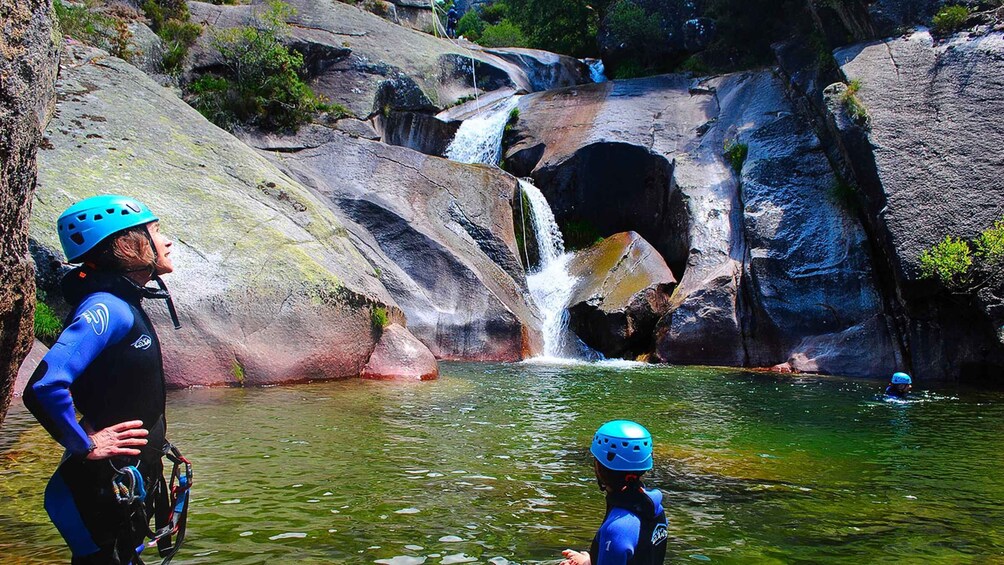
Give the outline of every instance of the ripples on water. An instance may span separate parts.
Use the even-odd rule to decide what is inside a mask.
[[[172,392],[169,399],[170,434],[197,466],[189,539],[178,563],[442,563],[555,563],[561,549],[586,547],[602,516],[603,501],[592,476],[587,449],[594,429],[604,421],[620,417],[641,420],[656,436],[656,463],[648,483],[664,489],[671,530],[669,561],[710,561],[722,563],[919,561],[948,563],[1004,561],[1004,485],[1000,453],[1004,443],[1004,394],[958,390],[924,392],[908,403],[885,402],[877,395],[883,384],[873,381],[757,374],[720,369],[666,368],[629,363],[492,365],[446,363],[441,381],[415,384],[352,381],[263,389],[203,389]],[[0,434],[0,553],[3,562],[50,563],[66,559],[61,542],[42,511],[42,489],[59,455],[50,440],[21,407],[14,406]]]

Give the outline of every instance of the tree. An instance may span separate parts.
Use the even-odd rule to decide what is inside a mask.
[[[600,15],[590,2],[583,0],[505,0],[509,19],[521,29],[527,38],[530,46],[555,52],[579,56],[589,55],[595,52],[595,37],[597,24]],[[604,9],[609,0],[601,0]]]

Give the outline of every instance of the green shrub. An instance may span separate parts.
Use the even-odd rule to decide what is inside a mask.
[[[613,78],[618,79],[628,79],[646,76],[650,73],[646,67],[636,60],[629,60],[621,63],[613,70]]]
[[[959,289],[968,282],[968,274],[972,264],[972,259],[970,247],[965,241],[947,235],[944,240],[924,251],[919,258],[922,278],[938,279],[942,284],[951,289]]]
[[[865,126],[869,124],[870,118],[866,110],[857,95],[861,87],[861,81],[856,78],[848,82],[846,90],[841,95],[840,99],[851,118],[860,125]]]
[[[524,47],[528,46],[528,42],[521,29],[509,20],[503,20],[495,25],[489,25],[485,27],[478,41],[479,44],[486,47]]]
[[[662,31],[658,19],[647,14],[643,8],[628,0],[623,0],[616,4],[609,16],[609,28],[612,35],[620,42],[628,43],[631,47],[644,49],[645,46],[659,42],[662,38]]]
[[[237,383],[242,386],[244,385],[246,378],[246,371],[243,365],[239,361],[235,359],[232,363],[231,371],[234,378]]]
[[[489,25],[497,25],[507,18],[508,14],[508,5],[503,2],[494,2],[496,3],[486,5],[481,8],[480,17]]]
[[[996,221],[994,225],[981,233],[974,243],[976,257],[988,267],[994,269],[1004,266],[1004,218]]]
[[[149,20],[151,29],[156,32],[159,32],[166,22],[173,19],[182,22],[186,22],[190,20],[190,15],[186,0],[145,0],[141,7],[144,13]]]
[[[692,55],[686,59],[680,64],[679,69],[680,71],[693,73],[695,75],[705,75],[710,74],[711,70],[704,62],[700,56]]]
[[[86,44],[106,50],[112,55],[128,61],[132,59],[134,52],[130,49],[132,38],[132,34],[128,26],[128,21],[122,17],[114,17],[101,13],[90,11],[96,4],[90,1],[78,6],[63,4],[60,0],[55,0],[53,5],[62,33]]]
[[[175,74],[181,70],[181,65],[187,55],[190,48],[202,33],[202,26],[194,23],[171,19],[164,23],[158,34],[164,42],[165,50],[162,63],[165,71],[171,74]]]
[[[292,14],[292,9],[280,1],[271,1],[268,9],[253,25],[219,31],[213,37],[212,44],[220,53],[228,73],[227,77],[201,77],[189,87],[193,105],[210,120],[222,127],[230,129],[237,124],[253,125],[267,131],[296,130],[298,126],[309,121],[315,112],[325,108],[324,100],[314,94],[298,73],[303,70],[303,57],[300,53],[287,49],[280,41],[286,30],[285,18]]]
[[[932,30],[938,34],[948,34],[960,30],[969,18],[970,12],[968,7],[959,5],[943,6],[932,19]]]
[[[457,23],[456,35],[465,37],[471,41],[477,42],[486,28],[486,24],[479,14],[477,10],[468,10],[459,20]]]
[[[63,329],[62,322],[50,306],[43,301],[43,294],[36,301],[36,305],[34,319],[34,336],[49,347],[56,341]]]
[[[736,174],[740,174],[745,161],[748,155],[748,144],[739,142],[734,139],[726,141],[724,145],[724,155],[732,167]]]
[[[390,323],[387,309],[383,306],[374,306],[371,311],[371,323],[374,330],[381,331]]]

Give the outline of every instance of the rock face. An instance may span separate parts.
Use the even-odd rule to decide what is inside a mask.
[[[895,298],[896,317],[914,373],[930,377],[976,379],[1004,375],[1004,343],[1000,339],[1004,316],[995,306],[1003,292],[990,286],[974,299],[960,301],[919,276],[919,255],[948,234],[970,240],[1004,216],[1004,153],[1001,149],[1004,138],[997,119],[1004,111],[1004,34],[994,33],[971,39],[961,35],[936,44],[927,32],[920,31],[905,37],[852,46],[834,52],[844,74],[862,85],[857,95],[869,115],[870,129],[861,128],[845,118],[838,102],[831,104],[830,124],[845,160],[859,186],[868,224],[880,254],[889,294]]]
[[[504,57],[487,52],[474,45],[463,48],[450,41],[394,24],[378,16],[344,3],[325,0],[288,0],[296,12],[290,19],[288,45],[304,54],[311,87],[334,102],[347,106],[357,117],[367,117],[384,110],[384,104],[375,104],[379,94],[386,100],[388,89],[405,83],[414,85],[430,104],[442,109],[462,97],[474,95],[474,75],[481,90],[509,87],[531,92],[535,86],[550,87],[543,79],[547,72],[540,61],[552,56],[540,52],[527,58]],[[215,30],[250,24],[256,10],[262,10],[263,6],[221,6],[190,0],[189,6],[193,22],[204,22]],[[212,32],[203,34],[193,49],[188,64],[189,72],[217,69],[221,62],[218,53],[211,46]],[[571,58],[561,57],[555,66],[564,70],[575,67]],[[569,80],[567,73],[559,72],[552,78],[559,81]],[[586,72],[582,80],[589,80]]]
[[[344,221],[355,242],[406,315],[409,329],[439,358],[478,360],[518,360],[537,353],[541,345],[539,316],[527,297],[525,274],[517,256],[511,204],[517,180],[496,168],[463,164],[425,155],[411,150],[355,138],[329,130],[326,144],[300,144],[299,138],[253,139],[248,141],[263,150],[327,203]],[[302,135],[312,138],[311,128],[304,128]]]
[[[382,329],[382,334],[372,355],[362,372],[362,378],[380,380],[435,380],[439,374],[438,363],[429,349],[404,328],[396,324],[392,324]]]
[[[569,274],[577,280],[569,301],[570,327],[587,345],[609,357],[632,357],[653,351],[653,334],[656,323],[669,310],[669,297],[677,281],[656,250],[635,232],[614,234],[591,247],[576,253],[569,265]]]
[[[359,376],[380,335],[372,326],[372,309],[387,308],[392,321],[403,322],[403,315],[349,238],[345,228],[319,199],[238,140],[212,125],[173,94],[130,65],[94,49],[70,46],[62,64],[57,117],[47,129],[48,148],[40,152],[39,183],[31,225],[31,237],[42,247],[59,250],[53,226],[59,213],[74,201],[99,193],[120,193],[135,196],[149,205],[162,220],[165,233],[174,238],[176,272],[167,277],[184,327],[176,332],[167,321],[165,309],[155,302],[147,305],[163,344],[166,376],[170,385],[257,384]],[[50,288],[50,298],[60,294]]]
[[[560,224],[586,220],[603,235],[633,229],[657,249],[680,280],[668,310],[656,329],[656,358],[667,362],[768,366],[798,358],[801,368],[855,375],[880,374],[897,367],[897,351],[892,340],[881,340],[852,364],[821,354],[817,340],[857,340],[863,328],[886,324],[880,292],[876,290],[866,235],[850,210],[831,195],[837,183],[817,136],[795,114],[782,82],[770,72],[734,75],[703,82],[672,75],[565,89],[523,97],[515,142],[507,152],[507,166],[519,175],[530,174],[551,203]],[[724,156],[726,144],[744,147],[748,155],[735,171]]]
[[[0,425],[5,417],[18,368],[32,344],[35,289],[32,264],[28,252],[28,229],[32,198],[36,188],[36,153],[44,129],[51,116],[55,99],[54,84],[58,68],[58,44],[51,2],[47,0],[0,0],[1,27],[0,42],[0,166]]]

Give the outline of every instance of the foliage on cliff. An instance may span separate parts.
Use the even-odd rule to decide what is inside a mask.
[[[970,292],[984,285],[988,280],[1002,276],[1004,269],[1004,217],[985,230],[970,243],[960,238],[955,238],[950,235],[923,252],[919,258],[922,278],[937,280],[946,288],[954,292]]]
[[[189,85],[189,99],[192,105],[211,121],[225,129],[233,129],[239,126],[253,126],[269,131],[296,130],[300,124],[309,122],[314,113],[328,108],[325,102],[309,88],[301,75],[304,66],[303,55],[287,48],[280,42],[288,27],[284,20],[292,14],[292,8],[280,1],[272,1],[265,12],[257,14],[251,25],[217,31],[212,38],[212,44],[220,53],[227,71],[225,75],[204,75]]]

